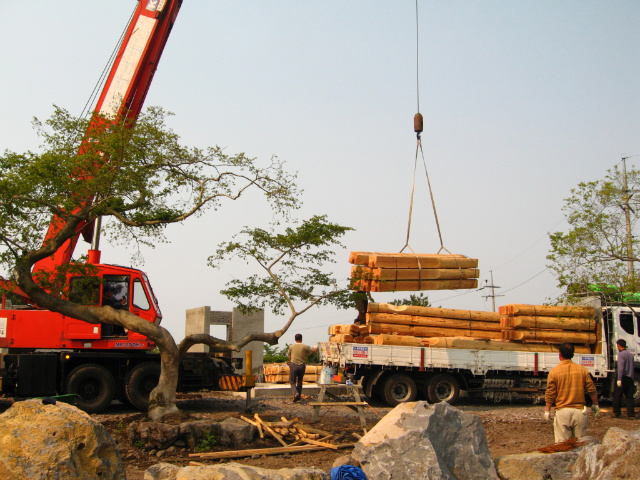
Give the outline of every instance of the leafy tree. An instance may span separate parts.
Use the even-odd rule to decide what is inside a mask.
[[[557,276],[559,287],[564,288],[568,297],[587,292],[589,284],[611,285],[623,292],[629,291],[634,292],[638,289],[636,262],[640,261],[637,237],[627,235],[625,214],[629,215],[629,227],[632,232],[638,220],[638,213],[633,196],[640,185],[640,172],[636,170],[627,171],[626,179],[623,171],[615,167],[607,172],[605,178],[599,180],[581,183],[571,191],[571,196],[565,200],[563,210],[570,229],[566,232],[555,232],[550,234],[551,248],[547,259],[551,262],[547,265]]]
[[[426,307],[430,307],[431,305],[428,299],[428,297],[422,293],[416,294],[410,294],[409,298],[399,299],[395,299],[389,302],[390,304],[397,305],[406,305]]]
[[[288,361],[288,352],[289,344],[285,344],[283,347],[279,348],[275,346],[271,346],[267,344],[264,344],[264,348],[263,363],[284,363]]]
[[[339,240],[350,228],[328,222],[326,216],[314,216],[307,220],[300,221],[296,227],[287,227],[282,234],[258,228],[252,229],[246,227],[229,242],[222,244],[215,254],[209,258],[209,264],[214,267],[219,266],[221,262],[235,257],[247,263],[259,266],[261,273],[252,275],[245,279],[235,279],[228,283],[222,293],[237,304],[242,311],[251,311],[270,308],[275,314],[283,314],[287,309],[290,316],[282,329],[275,332],[276,336],[284,334],[296,317],[304,313],[313,307],[330,304],[342,308],[352,307],[351,293],[346,284],[341,287],[340,282],[321,268],[328,263],[334,263],[334,251],[328,247],[342,246]]]
[[[221,207],[224,200],[237,200],[249,189],[262,191],[276,213],[284,213],[298,206],[298,192],[294,183],[295,177],[287,173],[276,157],[263,165],[243,154],[227,155],[219,146],[204,149],[188,148],[180,144],[179,138],[166,124],[167,113],[160,108],[150,108],[138,117],[135,125],[130,122],[113,123],[109,118],[102,117],[89,128],[91,119],[75,118],[56,106],[53,116],[43,123],[35,118],[34,123],[42,142],[38,152],[17,153],[6,151],[0,158],[0,266],[9,274],[10,282],[0,278],[0,287],[18,293],[40,307],[91,323],[100,323],[119,326],[145,335],[156,343],[161,353],[162,371],[159,384],[150,396],[150,417],[157,418],[176,410],[175,399],[179,363],[189,347],[196,343],[206,343],[214,351],[236,351],[251,341],[263,341],[275,344],[281,334],[253,333],[231,343],[206,335],[189,336],[177,345],[167,330],[123,310],[116,310],[108,306],[92,307],[69,301],[60,280],[70,271],[84,272],[89,277],[96,274],[90,266],[78,260],[58,267],[56,271],[34,277],[33,268],[36,263],[51,256],[70,240],[77,238],[80,227],[100,217],[107,217],[113,220],[105,223],[107,238],[121,245],[151,245],[164,240],[165,225],[184,221],[209,209]],[[58,227],[50,239],[43,244],[44,233],[55,216]]]

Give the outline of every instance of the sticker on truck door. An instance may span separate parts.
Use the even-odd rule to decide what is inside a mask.
[[[7,318],[0,318],[0,338],[6,338],[7,330]]]

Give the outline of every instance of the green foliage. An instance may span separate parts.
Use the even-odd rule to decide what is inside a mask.
[[[133,445],[135,448],[142,449],[145,447],[145,443],[143,440],[139,439],[133,441]]]
[[[430,307],[431,305],[429,301],[427,296],[422,293],[416,294],[411,293],[408,299],[395,299],[387,303],[395,305],[406,305],[426,307]]]
[[[307,356],[305,360],[306,363],[311,364],[319,364],[320,362],[320,352],[321,351],[317,350],[307,355]]]
[[[608,171],[604,179],[580,183],[577,188],[571,190],[571,196],[565,200],[563,211],[569,227],[567,232],[556,232],[549,234],[551,248],[547,258],[549,262],[548,267],[557,274],[558,286],[565,290],[565,295],[569,297],[588,292],[588,284],[613,285],[621,291],[638,291],[637,279],[639,273],[634,269],[633,278],[628,275],[628,261],[639,262],[637,236],[631,236],[631,252],[628,248],[626,232],[624,205],[626,195],[640,187],[640,171],[634,170],[627,173],[628,187],[625,191],[622,172],[616,167]],[[633,232],[638,219],[638,209],[632,206],[630,213],[630,225]]]
[[[206,432],[203,437],[194,447],[194,451],[199,453],[208,451],[212,449],[213,447],[217,445],[217,438],[214,434],[210,432]]]
[[[315,216],[300,222],[297,227],[287,227],[282,234],[258,228],[252,229],[245,227],[232,241],[223,243],[214,255],[209,258],[209,265],[216,267],[223,261],[235,257],[246,263],[254,263],[263,269],[262,273],[252,275],[245,279],[235,279],[228,283],[226,288],[220,292],[236,303],[241,310],[246,312],[269,307],[275,314],[282,314],[287,307],[295,312],[294,303],[298,302],[304,305],[303,311],[314,305],[324,305],[331,304],[340,308],[348,308],[351,303],[349,299],[350,291],[333,277],[331,272],[326,272],[323,267],[329,263],[334,263],[335,247],[343,247],[338,238],[353,229],[328,222],[325,216]]]
[[[235,200],[249,188],[261,190],[276,212],[285,212],[298,206],[299,193],[294,183],[295,177],[285,172],[277,158],[272,158],[262,166],[255,160],[242,154],[228,156],[220,146],[203,149],[182,146],[178,136],[166,124],[167,112],[157,107],[149,108],[139,116],[134,125],[130,121],[115,124],[108,118],[100,117],[91,124],[91,119],[75,118],[63,109],[56,107],[52,117],[43,123],[36,118],[33,123],[42,141],[39,151],[20,153],[5,151],[0,157],[0,265],[9,271],[40,248],[46,230],[54,215],[60,220],[61,232],[50,244],[54,250],[64,239],[74,235],[77,227],[99,216],[109,216],[116,221],[103,222],[103,235],[115,244],[153,245],[164,240],[163,231],[167,224],[183,221],[210,208],[219,208],[225,199]]]
[[[288,361],[288,352],[289,344],[285,344],[283,347],[279,348],[276,346],[271,346],[267,344],[264,344],[264,350],[263,363],[284,363]]]

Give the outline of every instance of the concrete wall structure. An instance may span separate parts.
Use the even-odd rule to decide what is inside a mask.
[[[209,334],[211,325],[226,325],[226,336],[223,340],[232,341],[240,339],[250,332],[264,332],[264,310],[245,315],[235,307],[232,312],[224,311],[212,311],[209,305],[197,308],[186,310],[185,336],[193,334],[204,333]],[[251,342],[240,351],[231,353],[233,358],[242,358],[244,366],[245,351],[252,350],[253,373],[257,376],[262,370],[264,349],[262,342]],[[189,352],[209,352],[209,346],[200,344],[190,348]],[[244,368],[237,373],[246,374]]]

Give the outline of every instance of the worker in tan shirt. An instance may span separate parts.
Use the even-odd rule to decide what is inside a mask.
[[[551,408],[555,404],[554,433],[556,443],[564,441],[572,437],[577,438],[586,436],[587,420],[585,401],[585,390],[589,395],[592,401],[591,409],[596,417],[599,412],[597,393],[595,386],[587,369],[581,365],[573,363],[574,345],[565,342],[559,348],[560,363],[549,372],[545,397],[546,404],[544,418],[549,421]]]
[[[295,343],[289,346],[288,353],[289,359],[290,379],[290,383],[293,396],[293,402],[298,402],[301,398],[303,379],[306,368],[305,360],[308,354],[317,351],[317,345],[312,348],[302,343],[302,335],[298,333],[295,336]]]

